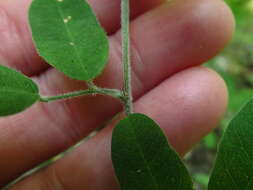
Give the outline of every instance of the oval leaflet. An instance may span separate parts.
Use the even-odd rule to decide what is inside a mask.
[[[96,17],[88,3],[84,0],[33,0],[29,12],[29,19],[33,37],[37,50],[42,57],[51,65],[67,75],[68,76],[75,79],[88,81],[93,79],[100,75],[104,68],[108,60],[109,48],[107,36],[106,34],[99,24]]]
[[[5,116],[13,114],[20,112],[24,110],[39,100],[39,91],[37,86],[32,80],[18,72],[14,70],[4,66],[0,65],[0,116]]]

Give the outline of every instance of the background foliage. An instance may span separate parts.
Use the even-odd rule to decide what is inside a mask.
[[[225,0],[232,9],[235,15],[237,26],[233,41],[226,49],[215,58],[205,65],[214,69],[223,77],[227,84],[230,98],[229,105],[225,118],[221,122],[219,128],[205,138],[201,144],[196,147],[194,151],[186,156],[186,161],[190,170],[194,174],[195,184],[198,190],[206,189],[210,172],[215,158],[217,148],[217,144],[222,134],[224,129],[228,124],[228,123],[235,114],[253,95],[253,18],[253,0]]]

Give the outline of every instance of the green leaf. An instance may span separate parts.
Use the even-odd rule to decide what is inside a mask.
[[[85,0],[33,0],[30,8],[29,15],[30,24],[35,44],[40,55],[50,64],[70,77],[79,80],[92,80],[101,74],[107,62],[109,49],[108,40],[106,34],[99,24],[91,8]]]
[[[142,114],[133,114],[119,122],[119,124],[114,129],[112,137],[112,159],[116,174],[118,177],[122,190],[166,190],[170,189],[177,190],[193,190],[192,182],[185,167],[176,153],[169,145],[165,136],[160,128],[153,120]]]
[[[251,100],[239,113],[231,122],[227,128],[219,146],[219,149],[216,162],[210,179],[209,186],[209,190],[249,190],[253,187],[252,183],[253,179],[253,100]]]
[[[0,116],[5,116],[17,113],[22,111],[36,102],[39,98],[39,93],[37,85],[30,79],[18,72],[9,68],[0,65]]]

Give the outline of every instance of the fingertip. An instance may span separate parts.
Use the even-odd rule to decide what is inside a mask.
[[[224,115],[227,105],[227,97],[228,95],[226,86],[222,78],[218,74],[211,70],[204,67],[194,67],[185,70],[174,75],[162,83],[139,100],[136,104],[136,111],[141,112],[148,115],[156,121],[161,126],[168,137],[171,144],[177,151],[180,155],[184,155],[189,150],[206,135],[216,127]]]
[[[164,3],[160,6],[148,12],[134,20],[131,24],[132,54],[132,60],[134,72],[138,77],[142,79],[144,88],[148,86],[154,87],[169,76],[175,73],[190,67],[200,65],[217,55],[228,43],[231,39],[234,32],[235,24],[232,12],[226,4],[220,0],[190,0],[186,1],[182,0],[175,0]],[[114,41],[120,41],[115,39],[120,39],[120,32],[113,36],[114,37]],[[144,81],[149,81],[147,86]],[[148,80],[144,79],[148,76]]]
[[[188,50],[184,53],[192,56],[192,60],[188,61],[194,65],[199,65],[213,57],[217,55],[229,42],[232,39],[235,28],[235,24],[234,17],[231,10],[224,1],[220,0],[199,0],[187,1],[179,0],[177,6],[180,7],[180,11],[183,15],[188,10],[187,16],[186,13],[181,21],[182,29],[178,31],[181,36],[181,44],[184,43]]]
[[[223,0],[210,0],[208,1],[204,1],[200,3],[199,2],[199,6],[200,7],[196,6],[196,10],[192,10],[194,11],[193,15],[195,15],[197,24],[201,25],[198,32],[200,40],[200,48],[204,48],[203,49],[204,56],[206,52],[206,56],[203,61],[203,62],[208,60],[216,55],[229,43],[233,36],[235,28],[235,22],[233,14],[230,8],[226,4]]]
[[[182,125],[177,128],[173,132],[177,138],[171,137],[172,144],[182,157],[186,152],[187,152],[206,135],[216,128],[226,112],[228,100],[228,93],[226,85],[223,79],[214,71],[205,67],[195,67],[182,72],[185,78],[185,80],[178,89],[178,98],[183,99],[181,110],[183,111],[180,113],[184,115],[184,122],[181,121]],[[171,133],[168,128],[167,134]]]

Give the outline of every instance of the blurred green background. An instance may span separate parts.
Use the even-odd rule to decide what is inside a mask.
[[[205,65],[215,70],[223,77],[227,84],[230,96],[228,109],[225,117],[218,128],[204,139],[201,144],[197,145],[194,150],[186,156],[186,161],[189,169],[194,176],[195,184],[197,190],[202,190],[206,189],[210,174],[215,158],[217,151],[217,145],[224,130],[231,119],[250,98],[253,97],[253,0],[225,0],[229,6],[230,6],[234,13],[237,25],[235,34],[233,40],[225,50],[212,60]]]

